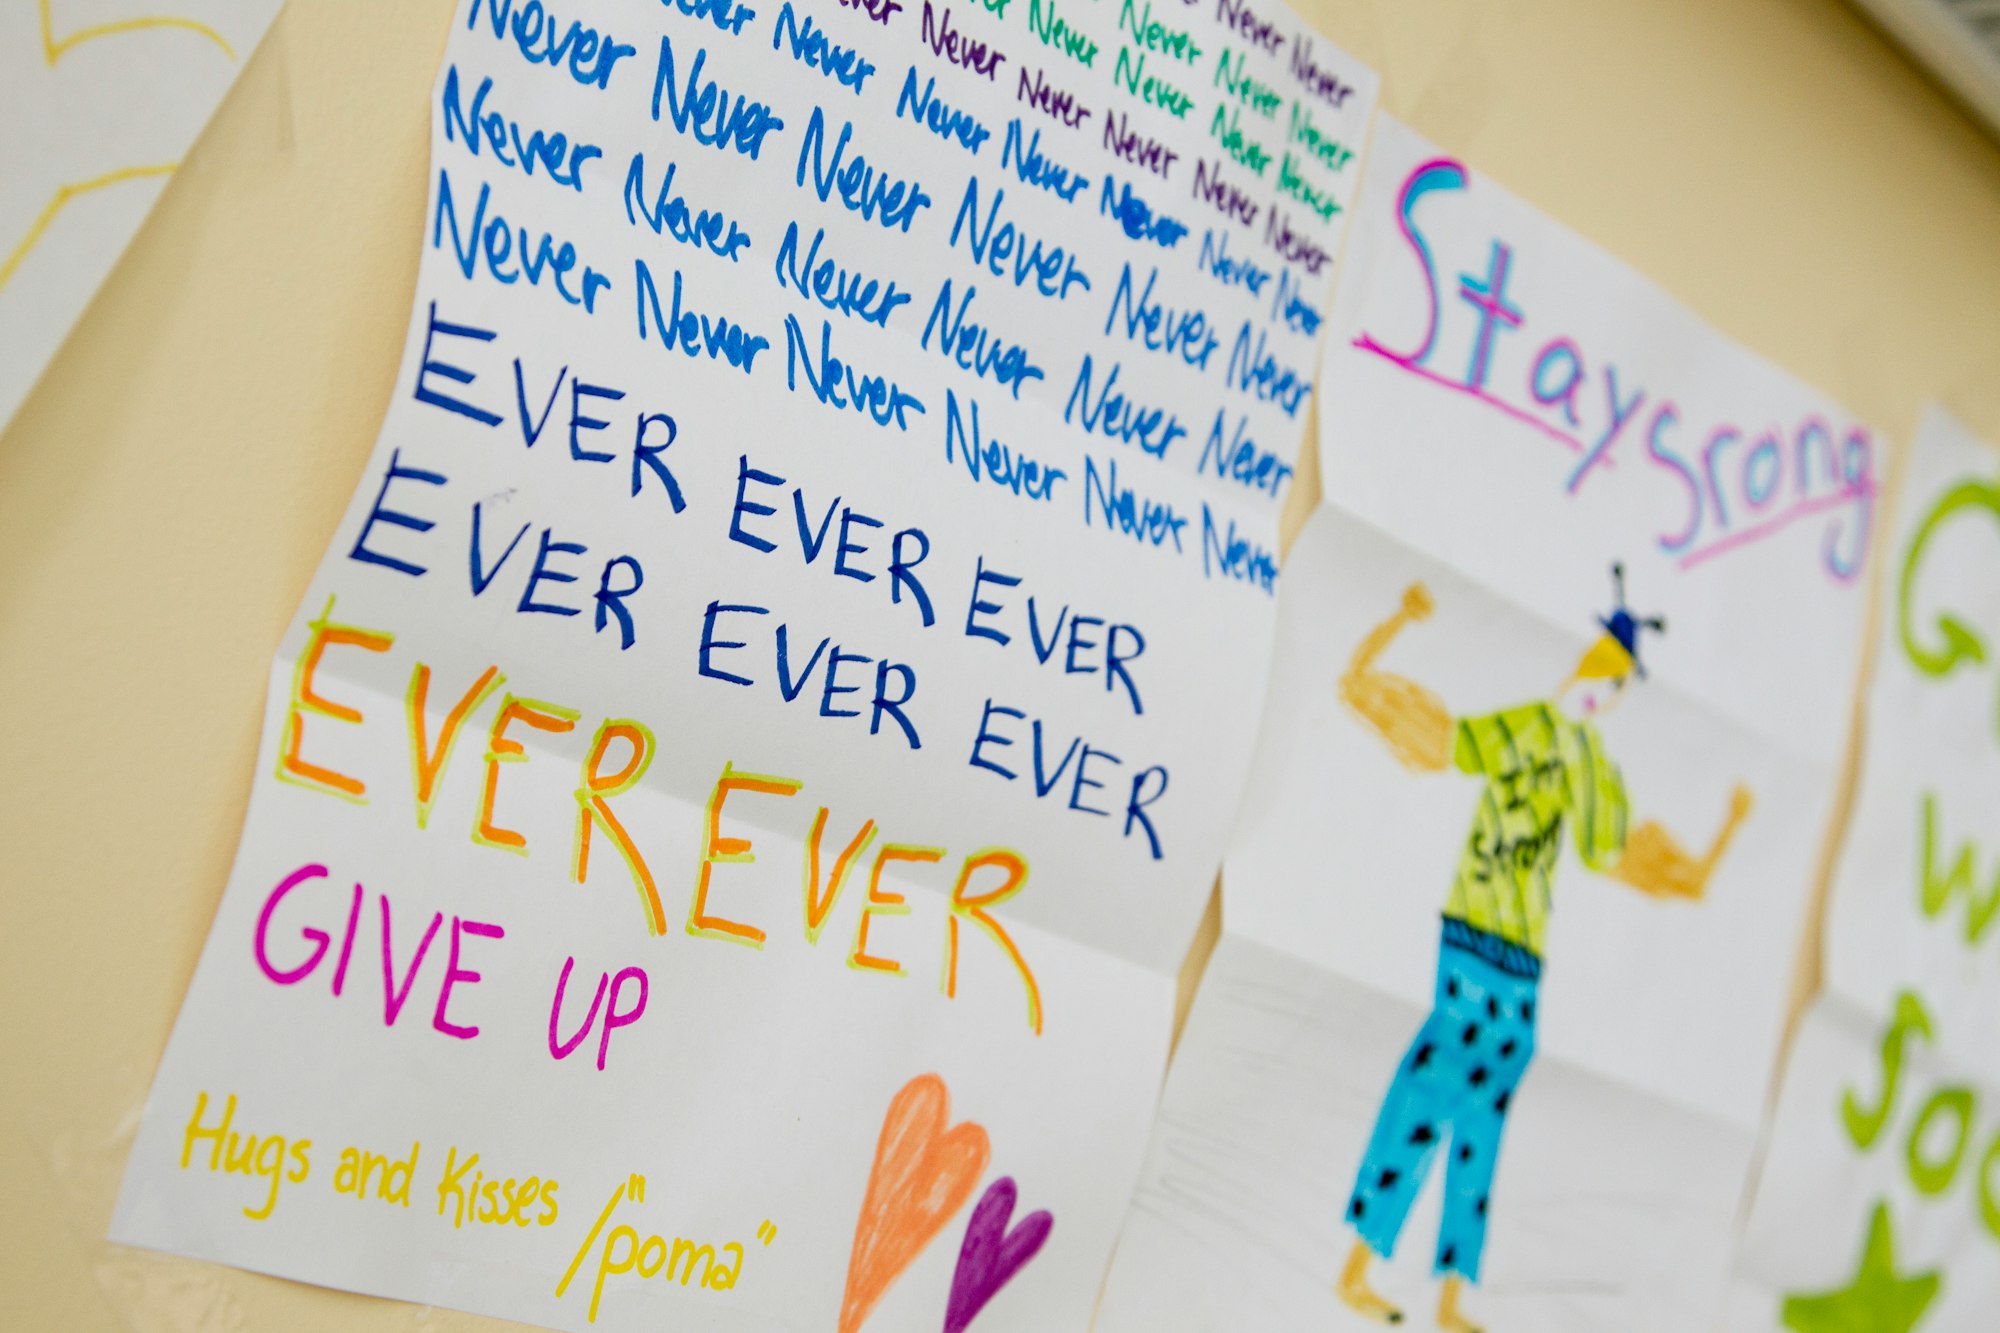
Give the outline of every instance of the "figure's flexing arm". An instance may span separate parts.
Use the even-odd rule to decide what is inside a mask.
[[[1750,790],[1739,784],[1732,792],[1729,813],[1705,856],[1697,857],[1686,851],[1666,829],[1654,821],[1645,821],[1629,834],[1621,858],[1606,871],[1613,878],[1653,897],[1698,900],[1705,895],[1709,879],[1740,826],[1754,807]]]
[[[1434,607],[1429,591],[1420,581],[1406,588],[1400,609],[1372,630],[1356,649],[1339,683],[1342,699],[1379,733],[1399,762],[1414,771],[1442,771],[1450,765],[1454,720],[1441,699],[1432,691],[1404,677],[1377,670],[1374,663],[1406,625],[1429,617]]]

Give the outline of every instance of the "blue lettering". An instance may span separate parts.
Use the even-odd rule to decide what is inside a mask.
[[[552,554],[581,555],[587,550],[584,544],[552,540],[552,529],[545,527],[540,535],[538,551],[517,608],[518,612],[553,614],[566,617],[580,614],[580,608],[551,603],[536,602],[534,598],[537,586],[542,582],[572,583],[577,580],[577,575],[549,567],[549,558]]]
[[[1271,318],[1288,329],[1310,338],[1316,335],[1322,321],[1322,316],[1300,280],[1294,277],[1290,269],[1279,269],[1277,284],[1272,297]]]
[[[1189,230],[1185,224],[1163,213],[1158,213],[1133,190],[1129,182],[1119,182],[1119,193],[1113,194],[1114,178],[1107,173],[1100,192],[1100,216],[1112,216],[1129,239],[1153,243],[1168,249],[1173,249]]]
[[[947,278],[942,284],[919,343],[928,350],[935,331],[939,353],[975,375],[986,377],[1009,389],[1017,401],[1024,382],[1044,378],[1044,372],[1030,361],[1028,351],[1020,344],[1009,345],[992,335],[988,327],[966,321],[966,315],[978,289],[969,284],[954,309],[952,302],[952,281]]]
[[[698,50],[683,87],[676,90],[676,72],[670,36],[663,35],[651,108],[652,120],[659,121],[663,92],[676,130],[699,143],[712,146],[723,152],[736,151],[756,160],[761,153],[766,135],[783,127],[784,121],[765,104],[737,94],[734,98],[714,81],[700,78],[706,55],[705,47]]]
[[[413,577],[422,577],[428,568],[372,550],[367,544],[369,535],[378,522],[404,528],[421,534],[430,531],[436,521],[385,508],[389,487],[396,481],[402,480],[437,486],[444,486],[448,479],[442,474],[414,468],[405,468],[400,463],[400,449],[392,449],[391,460],[375,499],[349,553],[349,558],[361,563],[378,565]]]
[[[967,474],[976,482],[988,481],[1029,500],[1050,500],[1057,483],[1066,478],[1065,471],[1026,457],[999,440],[982,438],[977,400],[969,398],[970,428],[961,416],[955,394],[947,389],[945,425],[945,450],[947,463],[962,455]]]
[[[1088,187],[1089,178],[1059,164],[1040,151],[1040,130],[1036,129],[1024,145],[1022,138],[1023,128],[1019,117],[1010,118],[1002,152],[1002,169],[1010,167],[1024,184],[1053,193],[1067,203],[1073,202],[1077,194]]]
[[[769,608],[747,605],[731,605],[712,600],[705,609],[698,651],[698,674],[742,686],[751,686],[754,682],[749,678],[737,675],[712,665],[712,656],[715,652],[743,649],[745,642],[717,640],[714,636],[717,616],[728,614],[743,614],[766,615]]]
[[[1228,234],[1205,228],[1200,250],[1199,263],[1202,270],[1226,286],[1242,286],[1254,296],[1261,294],[1264,285],[1273,275],[1250,260],[1228,255]],[[1280,271],[1281,284],[1287,275]]]
[[[1216,476],[1277,497],[1286,481],[1293,475],[1293,469],[1273,452],[1261,448],[1248,435],[1248,417],[1238,413],[1233,431],[1225,438],[1226,410],[1218,409],[1200,457],[1197,469],[1205,472],[1211,470]]]
[[[1132,488],[1119,485],[1116,459],[1109,461],[1103,472],[1099,471],[1095,458],[1086,453],[1085,498],[1086,527],[1100,522],[1110,530],[1129,536],[1138,544],[1158,547],[1170,541],[1176,553],[1183,551],[1181,535],[1188,521],[1170,502],[1145,499]]]
[[[801,26],[790,2],[786,0],[780,9],[773,33],[773,50],[779,50],[788,38],[792,58],[819,71],[859,95],[866,78],[877,68],[855,49],[841,47],[832,43],[808,15]]]
[[[660,0],[664,7],[678,10],[688,17],[711,22],[718,30],[732,36],[740,35],[743,28],[755,15],[755,11],[732,0]]]
[[[628,650],[636,642],[636,631],[633,617],[624,602],[644,584],[643,569],[635,557],[621,554],[607,562],[602,570],[599,587],[594,596],[595,604],[594,633],[602,633],[611,619],[615,619],[619,627],[620,651]],[[622,568],[629,571],[631,581],[625,587],[614,587],[612,581],[614,571]]]
[[[785,316],[787,348],[787,387],[797,393],[797,374],[802,368],[811,392],[819,402],[837,409],[850,408],[883,428],[893,423],[899,431],[908,430],[906,411],[925,412],[923,402],[893,382],[876,375],[858,374],[853,364],[834,356],[831,350],[831,323],[823,319],[817,366],[805,334],[794,315]],[[847,397],[840,396],[844,386]]]
[[[878,169],[858,152],[842,166],[853,131],[852,122],[844,123],[829,163],[824,158],[825,123],[822,111],[815,106],[803,139],[796,171],[796,183],[803,188],[807,177],[807,157],[811,156],[813,187],[823,203],[837,192],[844,207],[888,229],[907,233],[919,210],[933,204],[930,196],[914,181],[896,180]]]
[[[490,427],[499,424],[500,416],[430,386],[427,381],[434,375],[461,385],[469,385],[477,378],[474,373],[434,359],[432,353],[435,338],[438,334],[484,342],[493,341],[497,335],[494,331],[438,320],[436,301],[429,302],[426,338],[413,393],[415,400],[471,419]]]
[[[697,213],[690,208],[685,198],[672,190],[678,164],[670,162],[649,207],[646,201],[644,153],[634,153],[624,187],[624,202],[629,222],[636,227],[642,221],[657,235],[666,234],[683,244],[703,248],[734,263],[740,260],[740,251],[751,245],[751,235],[720,210],[702,209]]]
[[[1091,283],[1076,262],[1075,256],[1060,245],[1048,246],[1039,237],[1028,242],[1012,220],[999,222],[999,212],[1005,196],[1005,189],[996,189],[982,229],[979,218],[979,183],[977,177],[969,178],[966,192],[955,218],[948,244],[957,248],[962,232],[975,264],[985,266],[995,277],[1010,278],[1017,288],[1025,286],[1031,277],[1039,294],[1058,300],[1066,298],[1073,285],[1089,291]],[[1012,257],[1011,273],[1005,261]]]
[[[974,741],[969,762],[972,766],[986,769],[1008,780],[1013,780],[1018,776],[1015,772],[982,755],[985,746],[1012,746],[1012,738],[993,733],[989,725],[993,717],[999,716],[1025,720],[1025,712],[1011,708],[997,705],[989,698],[984,703],[979,729]]]
[[[580,293],[571,290],[567,277],[580,261],[574,244],[563,242],[558,249],[551,233],[543,232],[531,249],[528,230],[524,225],[516,231],[497,213],[488,221],[491,186],[483,182],[469,232],[461,234],[447,171],[440,170],[432,246],[441,250],[446,223],[450,219],[453,246],[462,274],[470,281],[483,263],[487,274],[502,285],[512,285],[525,276],[531,286],[539,286],[545,274],[556,292],[570,305],[581,305],[592,314],[597,296],[611,281],[586,264],[583,268]]]
[[[648,309],[661,341],[670,350],[679,350],[696,359],[704,353],[711,359],[719,359],[749,375],[756,355],[771,345],[764,337],[749,334],[743,327],[722,316],[714,317],[683,308],[682,274],[675,269],[670,313],[663,320],[657,288],[644,260],[635,260],[635,287],[638,328],[641,341],[649,339]]]
[[[491,569],[484,568],[482,560],[483,542],[482,532],[483,520],[483,502],[475,502],[473,507],[471,539],[468,553],[471,592],[475,598],[481,595],[497,576],[530,528],[530,523],[524,521]]]
[[[1202,544],[1204,577],[1223,577],[1251,584],[1268,594],[1274,593],[1278,572],[1277,551],[1238,535],[1235,520],[1230,518],[1226,531],[1218,530],[1208,504],[1202,504],[1203,538]]]
[[[1254,349],[1251,342],[1251,323],[1246,319],[1235,339],[1226,372],[1226,382],[1232,387],[1250,394],[1260,401],[1276,403],[1288,416],[1295,416],[1312,388],[1310,377],[1282,364],[1266,349],[1267,335],[1261,327],[1257,330]]]
[[[899,291],[893,278],[885,286],[857,270],[850,271],[830,258],[821,262],[818,257],[825,238],[824,228],[818,229],[802,265],[799,256],[799,225],[792,221],[778,250],[775,269],[780,287],[789,286],[832,311],[883,327],[892,311],[911,300],[910,295]]]
[[[1219,343],[1204,313],[1198,309],[1176,312],[1151,299],[1159,271],[1154,266],[1143,289],[1134,296],[1131,264],[1123,264],[1121,278],[1114,293],[1104,330],[1108,337],[1119,322],[1122,306],[1125,337],[1155,352],[1178,357],[1191,367],[1204,371]]]
[[[981,591],[983,585],[990,583],[1002,588],[1019,586],[1022,578],[985,571],[983,556],[976,556],[975,576],[965,624],[965,636],[987,638],[1005,647],[1012,637],[1000,629],[977,623],[979,617],[995,615],[1004,609],[1001,603],[982,600]]]
[[[613,462],[614,454],[582,448],[579,431],[601,431],[610,424],[608,420],[584,415],[581,406],[582,399],[587,396],[612,401],[622,400],[626,395],[623,391],[584,383],[579,379],[571,378],[572,406],[569,432],[570,454],[574,461]]]
[[[935,98],[935,77],[928,78],[920,96],[916,90],[916,67],[910,66],[897,101],[896,114],[922,125],[946,142],[954,142],[975,156],[991,132],[970,113],[953,109]]]
[[[1099,433],[1128,445],[1136,444],[1142,451],[1155,458],[1164,458],[1171,446],[1187,434],[1176,415],[1160,408],[1148,408],[1113,389],[1122,367],[1114,361],[1092,404],[1091,397],[1094,364],[1091,355],[1085,354],[1064,411],[1065,424],[1080,420],[1085,432]]]
[[[538,165],[553,182],[582,192],[581,170],[585,162],[603,156],[600,147],[579,141],[572,144],[561,131],[550,135],[534,129],[524,139],[520,124],[497,111],[487,112],[484,107],[494,85],[491,76],[482,81],[469,110],[462,106],[458,74],[454,64],[448,70],[442,97],[442,117],[447,143],[462,139],[472,157],[480,157],[483,142],[502,165],[516,167],[532,178]]]
[[[547,12],[541,0],[530,0],[516,12],[512,0],[485,0],[485,8],[494,37],[503,40],[511,39],[528,64],[545,64],[555,69],[567,63],[569,73],[578,84],[605,90],[616,62],[637,50],[575,20],[559,38],[560,21]],[[476,30],[481,8],[479,0],[473,0],[468,11],[467,30]]]
[[[782,485],[784,478],[750,467],[746,455],[740,455],[736,497],[732,511],[728,539],[768,554],[776,549],[776,543],[744,530],[742,520],[745,515],[768,516],[775,514],[775,508],[746,498],[747,486],[752,483],[768,486]]]

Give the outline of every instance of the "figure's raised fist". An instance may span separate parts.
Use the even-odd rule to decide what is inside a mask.
[[[1434,610],[1434,602],[1431,594],[1426,585],[1421,582],[1414,582],[1404,590],[1402,605],[1404,613],[1412,620],[1422,620],[1428,618]]]
[[[1739,782],[1733,789],[1731,795],[1729,818],[1732,823],[1739,823],[1748,817],[1754,808],[1754,798],[1749,788]]]

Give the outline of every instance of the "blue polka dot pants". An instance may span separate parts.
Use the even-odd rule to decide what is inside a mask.
[[[1434,1007],[1399,1066],[1381,1108],[1348,1205],[1347,1220],[1377,1255],[1391,1257],[1412,1205],[1440,1152],[1445,1155],[1443,1212],[1435,1268],[1477,1282],[1485,1243],[1491,1189],[1510,1103],[1533,1054],[1539,965],[1533,956],[1448,918],[1440,955]]]

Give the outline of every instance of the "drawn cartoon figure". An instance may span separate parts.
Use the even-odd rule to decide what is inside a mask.
[[[1637,619],[1626,609],[1622,566],[1613,566],[1617,606],[1554,699],[1455,721],[1438,695],[1411,680],[1378,670],[1375,664],[1405,626],[1431,616],[1434,601],[1421,582],[1406,589],[1401,608],[1362,640],[1339,684],[1343,699],[1413,772],[1439,772],[1451,765],[1485,783],[1444,912],[1434,1005],[1393,1076],[1359,1170],[1345,1217],[1358,1236],[1336,1286],[1347,1306],[1379,1323],[1400,1324],[1404,1315],[1369,1285],[1370,1258],[1391,1256],[1416,1196],[1439,1153],[1444,1153],[1444,1203],[1434,1270],[1443,1278],[1436,1323],[1448,1333],[1479,1333],[1460,1306],[1464,1285],[1478,1282],[1487,1229],[1490,1193],[1510,1103],[1534,1053],[1538,998],[1556,863],[1566,822],[1584,866],[1656,898],[1698,900],[1753,801],[1747,788],[1735,787],[1726,821],[1705,856],[1692,856],[1660,825],[1647,821],[1628,831],[1624,783],[1593,723],[1621,702],[1632,679],[1645,676],[1638,657],[1641,631],[1664,632],[1662,619]]]

